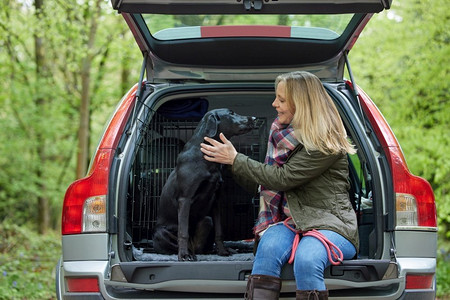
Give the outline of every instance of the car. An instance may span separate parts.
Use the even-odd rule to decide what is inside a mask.
[[[252,230],[259,207],[259,199],[241,187],[225,169],[223,173],[225,196],[218,200],[221,213],[224,242],[233,255],[221,257],[212,252],[197,255],[197,261],[179,261],[177,255],[155,253],[152,236],[158,213],[158,201],[166,180],[176,165],[177,156],[206,112],[218,108],[227,108],[239,114],[256,117],[255,128],[243,135],[233,137],[232,141],[238,151],[260,161],[264,160],[269,128],[276,115],[271,105],[275,96],[274,79],[278,74],[299,70],[308,71],[318,76],[339,110],[349,138],[357,149],[356,154],[348,155],[350,188],[349,193],[359,226],[360,249],[357,257],[325,270],[325,281],[331,299],[434,299],[436,290],[437,217],[433,190],[426,180],[411,174],[397,139],[382,114],[367,94],[355,82],[347,55],[372,15],[390,8],[391,0],[213,0],[112,0],[111,4],[121,15],[129,27],[143,56],[140,77],[118,104],[102,136],[86,176],[72,183],[66,191],[62,212],[62,255],[56,269],[56,294],[59,299],[242,299],[252,267],[254,239]],[[281,299],[295,299],[295,284],[291,265],[283,267]]]

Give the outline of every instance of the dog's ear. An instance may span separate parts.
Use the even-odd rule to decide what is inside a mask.
[[[206,121],[205,135],[209,137],[215,137],[217,133],[219,120],[216,114],[215,115],[214,113],[209,115]]]

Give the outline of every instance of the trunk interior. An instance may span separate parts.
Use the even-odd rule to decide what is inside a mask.
[[[208,90],[194,90],[188,94],[184,89],[182,96],[176,93],[165,94],[157,97],[144,91],[143,104],[136,115],[139,133],[132,143],[129,149],[133,149],[126,173],[126,201],[122,202],[121,206],[125,216],[119,231],[119,242],[124,244],[119,251],[125,276],[134,282],[147,283],[156,283],[146,277],[139,282],[136,272],[150,266],[153,272],[158,272],[156,266],[167,267],[161,263],[171,262],[171,272],[166,279],[189,278],[195,279],[197,272],[192,271],[192,264],[196,264],[201,272],[198,278],[243,280],[250,274],[253,258],[253,226],[259,210],[259,198],[249,193],[232,180],[231,175],[224,170],[225,195],[219,200],[225,244],[233,254],[227,257],[219,256],[213,252],[197,255],[198,262],[187,263],[179,262],[176,254],[168,255],[156,253],[153,247],[152,234],[156,221],[158,200],[162,189],[170,173],[175,167],[177,155],[191,136],[199,121],[206,111],[217,108],[229,108],[238,114],[257,117],[257,126],[251,132],[231,139],[238,152],[243,153],[256,160],[264,161],[270,126],[275,116],[274,110],[271,105],[274,98],[273,85],[265,85],[264,88],[242,89],[235,88],[231,90],[220,88],[212,88]],[[367,261],[368,272],[358,267],[348,266],[337,272],[350,280],[360,277],[357,281],[372,280],[381,280],[387,268],[391,264],[389,260],[373,259],[381,256],[379,250],[382,243],[374,212],[374,204],[372,200],[372,178],[367,168],[363,151],[358,150],[357,154],[349,156],[350,179],[351,187],[349,194],[359,222],[360,250],[354,262]],[[344,93],[340,93],[342,99],[335,99],[351,140],[355,126],[352,121],[344,117],[349,115],[338,102],[344,99]],[[285,279],[293,278],[292,270],[288,270],[282,274]],[[329,270],[324,275],[329,278],[337,275]],[[330,85],[326,88],[332,95],[335,88]],[[164,276],[159,276],[158,280],[164,281]]]
[[[216,95],[200,96],[168,101],[159,106],[153,114],[151,119],[142,131],[142,137],[137,144],[135,157],[129,176],[130,180],[127,203],[127,232],[131,237],[134,260],[147,261],[162,260],[177,261],[177,255],[162,255],[154,252],[152,241],[152,234],[156,221],[158,200],[162,189],[169,175],[175,167],[178,153],[182,150],[185,143],[189,140],[202,116],[206,111],[217,108],[229,108],[239,114],[257,117],[255,129],[248,133],[230,138],[237,150],[258,161],[264,161],[267,139],[270,125],[274,117],[273,111],[270,107],[272,98],[265,95],[245,94],[240,95],[216,93]],[[224,195],[219,200],[225,245],[235,254],[229,257],[220,257],[211,253],[197,255],[198,260],[252,260],[253,254],[253,236],[252,229],[259,210],[259,199],[234,182],[231,175],[227,169],[223,167]],[[255,114],[256,107],[264,107],[264,109]]]

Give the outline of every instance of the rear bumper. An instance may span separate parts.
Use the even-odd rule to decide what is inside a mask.
[[[97,299],[105,299],[106,292],[105,287],[102,283],[104,282],[104,275],[107,269],[108,263],[107,261],[87,261],[65,262],[60,259],[56,267],[56,293],[57,299],[69,299],[67,300],[84,299],[90,300]],[[66,281],[66,277],[98,277],[100,292],[69,292]]]
[[[434,274],[434,278],[432,286],[430,289],[406,289],[402,295],[399,299],[404,300],[429,300],[427,299],[434,300],[436,296],[436,258],[398,258],[397,260],[399,264],[400,272],[400,276],[405,277],[409,274]]]
[[[56,268],[56,294],[58,299],[127,299],[141,297],[154,299],[159,298],[164,298],[170,294],[175,299],[183,299],[182,294],[185,294],[184,299],[204,298],[209,288],[209,292],[218,291],[222,285],[228,287],[228,296],[227,292],[215,294],[215,298],[223,296],[223,299],[241,299],[245,289],[246,281],[244,280],[223,282],[213,281],[209,282],[205,281],[201,283],[194,280],[188,280],[184,282],[186,286],[182,289],[186,291],[187,286],[191,286],[192,290],[186,294],[177,292],[173,291],[175,282],[160,283],[167,287],[144,284],[132,284],[125,282],[110,281],[109,268],[109,261],[72,261],[64,262],[60,260]],[[434,283],[431,289],[421,290],[417,289],[413,290],[405,290],[405,283],[402,279],[395,290],[390,293],[376,293],[375,282],[371,294],[366,294],[365,298],[375,299],[399,299],[403,300],[426,299],[435,299],[436,290]],[[436,263],[435,258],[399,258],[400,278],[405,278],[406,274],[411,273],[435,273]],[[67,277],[97,277],[99,284],[99,292],[74,293],[68,290],[66,280]],[[355,284],[353,291],[349,295],[350,289],[343,293],[339,291],[339,286],[343,282],[326,279],[326,283],[330,290],[330,300],[335,297],[349,299],[360,299],[357,291],[362,292],[369,287],[366,282],[364,287]],[[295,282],[291,281],[287,281],[283,283],[283,291],[286,296],[291,294],[295,289]],[[229,289],[232,284],[236,284],[235,291]],[[202,285],[202,293],[198,294],[198,288]]]
[[[435,300],[435,294],[436,296],[435,290],[406,290],[405,292],[399,300]]]

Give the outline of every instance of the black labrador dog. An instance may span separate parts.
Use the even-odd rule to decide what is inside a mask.
[[[213,243],[211,231],[214,226],[214,240],[218,254],[224,256],[230,255],[228,251],[224,246],[217,199],[218,199],[222,182],[221,165],[205,160],[200,149],[200,143],[204,141],[205,136],[217,139],[221,132],[228,138],[249,132],[255,125],[256,117],[241,116],[228,109],[215,109],[206,113],[199,123],[191,138],[177,157],[177,165],[170,175],[162,191],[158,208],[157,222],[153,234],[153,241],[155,252],[162,254],[178,254],[178,261],[191,261],[196,260],[196,254],[204,253]]]

